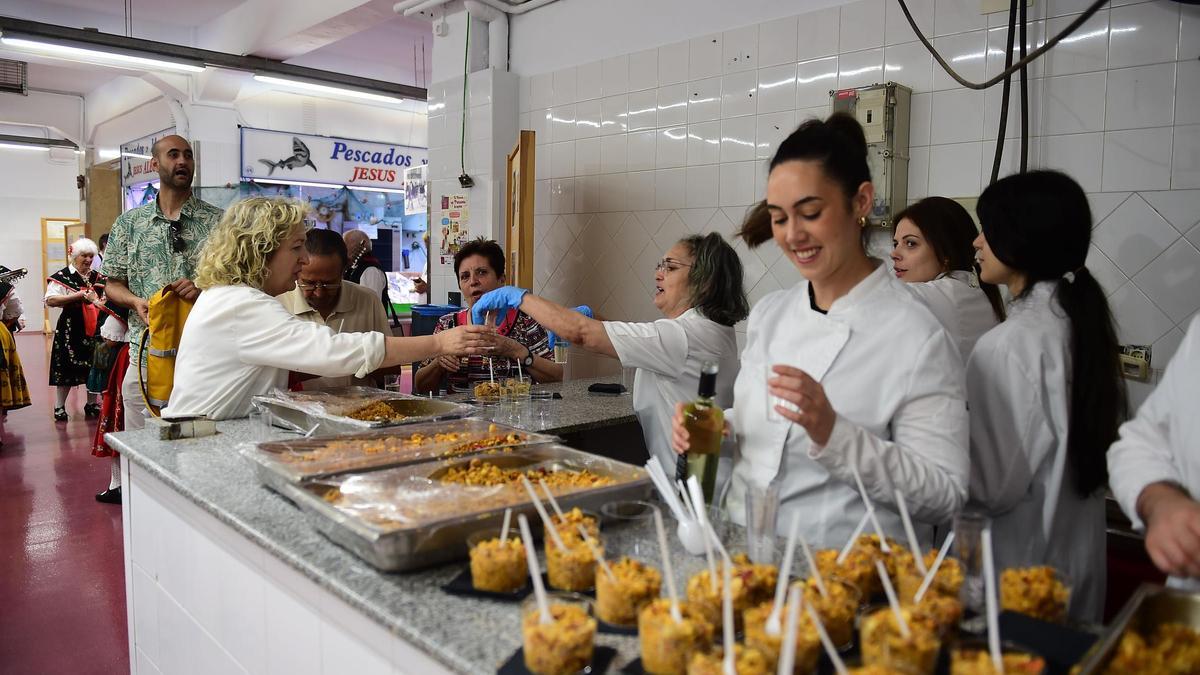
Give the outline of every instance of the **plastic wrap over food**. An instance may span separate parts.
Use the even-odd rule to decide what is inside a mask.
[[[330,431],[390,426],[467,416],[474,412],[474,407],[464,404],[366,387],[356,386],[314,391],[294,391],[276,390],[269,396],[256,396],[253,403],[260,408],[270,410],[275,414],[277,423],[286,427],[302,427],[294,430],[306,431],[312,426],[304,427],[311,422],[336,422],[338,426]]]

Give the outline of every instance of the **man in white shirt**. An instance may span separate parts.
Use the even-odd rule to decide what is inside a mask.
[[[371,290],[342,278],[344,270],[348,267],[348,255],[342,237],[329,230],[314,229],[307,232],[305,247],[309,257],[301,271],[295,288],[276,297],[292,314],[302,319],[327,326],[337,333],[378,332],[390,337],[391,332],[382,306]],[[304,381],[303,388],[307,390],[324,389],[350,385],[379,386],[373,377],[364,379],[343,376],[317,378]]]
[[[1170,585],[1200,591],[1200,503],[1196,498],[1200,490],[1200,418],[1195,405],[1200,398],[1200,317],[1195,317],[1162,380],[1134,417],[1120,427],[1120,437],[1108,450],[1110,485],[1123,510],[1137,528],[1145,528],[1147,552],[1157,567],[1171,576]]]

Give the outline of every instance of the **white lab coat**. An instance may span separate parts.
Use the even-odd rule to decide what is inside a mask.
[[[894,485],[903,492],[919,538],[927,545],[932,541],[932,525],[950,520],[966,500],[968,471],[966,398],[962,362],[950,338],[933,314],[881,265],[823,314],[811,308],[808,281],[763,297],[752,309],[735,394],[737,405],[732,417],[738,448],[727,504],[731,518],[744,523],[746,489],[764,490],[773,480],[779,485],[781,504],[776,529],[785,533],[795,513],[801,513],[801,533],[816,546],[841,547],[865,512],[850,467],[858,467],[886,534],[902,539],[905,533],[895,507]],[[767,366],[783,364],[799,367],[821,383],[838,419],[824,447],[813,445],[803,427],[784,420],[768,422]]]
[[[174,387],[162,417],[175,417],[202,414],[216,420],[243,417],[250,413],[252,396],[268,394],[276,388],[286,388],[290,369],[331,378],[353,373],[360,378],[377,369],[385,354],[385,336],[377,332],[335,334],[329,327],[298,318],[273,297],[259,290],[243,286],[220,286],[201,293],[189,315],[181,337],[174,375]]]
[[[927,282],[905,284],[907,288],[919,297],[939,320],[954,341],[964,362],[980,337],[999,323],[987,297],[983,292],[974,273],[966,271],[954,270]]]
[[[676,318],[643,323],[604,321],[604,328],[623,366],[637,368],[633,389],[633,405],[643,430],[644,438],[651,456],[657,457],[667,471],[673,474],[677,456],[671,445],[671,421],[676,403],[694,400],[697,396],[701,366],[707,361],[718,363],[718,372],[715,401],[724,408],[733,405],[733,385],[739,370],[738,351],[735,328],[715,323],[692,307]]]
[[[1036,283],[1025,297],[1010,303],[1008,319],[980,339],[967,362],[968,399],[970,403],[971,468],[970,501],[992,517],[996,569],[1048,564],[1067,574],[1073,586],[1070,615],[1077,620],[1099,621],[1105,597],[1105,518],[1103,494],[1080,497],[1072,485],[1067,460],[1067,440],[1071,383],[1070,322],[1054,296],[1057,280]]]
[[[1172,359],[1161,382],[1139,409],[1135,417],[1121,426],[1119,439],[1108,450],[1110,486],[1122,509],[1138,529],[1145,528],[1135,509],[1137,500],[1145,487],[1155,482],[1170,481],[1183,486],[1195,499],[1200,493],[1200,410],[1196,405],[1200,398],[1200,315],[1192,319],[1185,338]],[[1200,592],[1200,580],[1172,578],[1168,582],[1172,586]]]

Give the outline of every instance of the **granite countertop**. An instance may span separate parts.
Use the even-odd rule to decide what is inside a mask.
[[[611,383],[621,381],[619,376],[575,379],[562,382],[535,385],[534,390],[561,394],[562,398],[549,401],[551,411],[548,424],[540,428],[531,426],[531,430],[560,435],[636,421],[631,393],[616,396],[591,394],[588,390],[590,384],[604,382]],[[460,401],[471,398],[469,392],[447,396],[445,400]]]
[[[280,438],[293,437],[282,431],[265,432],[244,419],[219,422],[217,436],[164,442],[141,430],[108,434],[108,441],[131,461],[286,564],[294,568],[388,630],[460,673],[495,672],[520,645],[519,604],[448,595],[439,588],[466,568],[465,561],[412,573],[381,573],[317,532],[292,503],[260,484],[252,468],[236,451],[239,444],[265,439],[264,432]],[[586,412],[587,408],[623,409],[632,420],[629,396],[592,402],[585,392],[588,380],[561,384],[572,424],[581,429],[610,418]],[[653,526],[606,526],[601,534],[610,556],[653,541]],[[609,670],[614,673],[638,656],[637,637],[597,634],[597,644],[615,647],[619,653]],[[686,554],[671,534],[672,559],[681,590],[685,579],[704,565],[703,559]],[[646,558],[657,565],[660,556],[655,552]],[[668,528],[673,532],[675,523],[668,518]]]

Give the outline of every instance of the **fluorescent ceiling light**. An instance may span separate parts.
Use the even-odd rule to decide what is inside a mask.
[[[402,98],[352,89],[337,87],[306,81],[283,78],[269,75],[255,74],[254,80],[265,83],[311,93],[376,102],[397,104],[405,102]]]
[[[19,150],[42,152],[48,152],[50,147],[46,146],[30,145],[13,143],[0,143],[0,149]]]
[[[5,36],[0,38],[0,44],[21,50],[70,61],[117,67],[190,73],[204,72],[205,67],[201,64],[135,55],[130,53],[78,47],[52,42]]]

